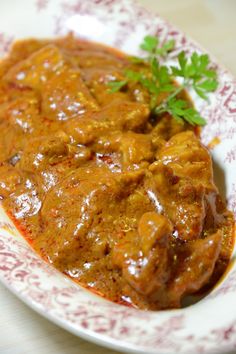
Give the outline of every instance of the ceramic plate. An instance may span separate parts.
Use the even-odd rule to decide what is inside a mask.
[[[16,230],[4,212],[0,208],[0,280],[27,304],[41,314],[74,334],[103,345],[125,351],[145,353],[197,353],[226,352],[236,348],[236,265],[232,265],[231,270],[220,284],[210,294],[197,304],[184,309],[159,312],[142,311],[115,304],[93,295],[66,278],[39,258]],[[138,54],[138,46],[145,34],[157,34],[163,40],[174,38],[178,47],[172,55],[172,60],[183,49],[189,53],[195,50],[202,52],[201,48],[177,29],[171,26],[158,16],[152,14],[135,3],[127,0],[25,0],[13,1],[0,1],[0,50],[2,55],[7,52],[13,40],[26,37],[46,37],[62,35],[72,30],[77,35],[108,44],[133,54]],[[212,94],[208,103],[194,101],[202,114],[209,122],[202,132],[202,141],[207,145],[216,135],[221,141],[212,151],[213,157],[218,167],[216,177],[223,171],[224,175],[226,195],[229,208],[236,214],[236,80],[212,59],[213,64],[218,68],[220,84],[216,93]]]

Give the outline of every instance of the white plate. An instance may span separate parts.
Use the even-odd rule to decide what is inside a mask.
[[[198,303],[185,309],[157,312],[146,312],[111,303],[92,294],[78,286],[45,263],[39,258],[16,230],[4,212],[0,208],[0,278],[5,285],[31,307],[41,314],[74,334],[103,345],[124,351],[148,353],[194,353],[227,352],[236,347],[236,265],[234,264],[224,281],[208,296]],[[157,16],[150,13],[135,3],[125,0],[40,0],[36,1],[26,0],[18,1],[0,1],[0,52],[5,53],[13,39],[28,37],[49,37],[53,35],[60,35],[72,30],[78,35],[109,44],[134,54],[138,54],[138,46],[145,34],[158,34],[162,40],[170,37],[176,39],[177,49],[174,54],[183,49],[189,52],[194,50],[203,51],[180,31],[170,25]],[[208,122],[202,133],[202,141],[207,144],[217,135],[221,142],[213,151],[213,156],[219,167],[224,170],[228,207],[236,213],[236,81],[224,68],[217,66],[219,72],[220,84],[219,89],[211,97],[209,103],[195,103]]]

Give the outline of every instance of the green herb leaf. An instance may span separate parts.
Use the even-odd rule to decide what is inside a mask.
[[[174,77],[182,77],[184,80],[184,87],[188,89],[188,88],[192,87],[199,96],[203,99],[207,99],[207,94],[216,90],[218,85],[217,76],[216,71],[209,69],[209,56],[206,54],[199,55],[198,53],[194,52],[189,60],[187,58],[185,53],[181,52],[178,57],[178,61],[179,67],[171,67],[171,72]]]
[[[127,83],[127,80],[122,80],[124,81],[112,81],[107,83],[107,84],[110,88],[109,92],[112,93],[114,93],[120,91],[122,87],[123,88]]]
[[[127,70],[125,71],[125,75],[127,79],[127,80],[134,81],[139,81],[141,79],[142,75],[141,73],[136,71],[131,70]]]
[[[130,56],[129,59],[132,63],[137,64],[142,64],[146,61],[144,59],[136,56]]]
[[[173,92],[175,90],[175,86],[170,84],[167,84],[160,87],[160,92]]]
[[[150,63],[152,75],[153,75],[155,79],[158,79],[160,71],[159,63],[155,57],[153,58],[152,59]]]
[[[147,35],[146,37],[145,35],[143,42],[141,43],[140,48],[150,53],[154,53],[159,43],[159,39],[157,37],[149,35]]]
[[[166,110],[174,117],[177,121],[184,120],[190,124],[193,125],[199,125],[201,126],[206,124],[206,122],[204,118],[193,108],[188,106],[187,102],[183,100],[179,100],[175,98],[172,99],[168,101]]]
[[[197,85],[199,89],[205,90],[207,92],[211,92],[215,91],[218,85],[217,81],[213,79],[211,80],[208,79],[206,80],[201,83]]]
[[[152,76],[154,81],[156,81],[156,85],[158,86],[159,92],[170,91],[172,91],[174,88],[173,81],[168,67],[163,65],[160,65],[156,58],[153,58],[151,62],[151,70]]]
[[[185,76],[186,68],[187,64],[187,60],[185,52],[182,51],[178,56],[178,62],[180,67],[179,71],[179,75],[178,76],[186,77]]]
[[[141,78],[140,82],[149,92],[149,93],[157,95],[159,94],[159,89],[157,85],[156,86],[156,82],[151,79],[149,79],[145,77]]]
[[[162,47],[161,48],[157,48],[156,50],[156,54],[161,55],[159,56],[165,57],[168,53],[174,49],[175,44],[175,40],[172,39],[164,43]]]
[[[194,89],[197,94],[202,98],[206,100],[207,100],[208,97],[207,96],[208,93],[213,92],[217,89],[218,84],[217,80],[213,79],[208,79],[198,83],[194,83],[193,86]]]
[[[171,77],[169,72],[169,68],[166,66],[161,66],[159,72],[159,80],[160,86],[168,84],[171,82]]]

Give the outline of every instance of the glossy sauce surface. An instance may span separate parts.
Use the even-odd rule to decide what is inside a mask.
[[[62,39],[47,41],[30,40],[16,43],[8,57],[0,65],[0,122],[1,126],[0,149],[0,195],[5,208],[39,254],[61,271],[85,286],[114,301],[146,309],[162,309],[180,307],[184,296],[198,292],[204,286],[212,286],[224,272],[228,264],[233,246],[233,218],[223,202],[213,180],[212,163],[209,151],[204,147],[191,127],[177,122],[170,116],[153,117],[150,111],[148,92],[137,84],[129,84],[122,92],[110,93],[107,82],[123,79],[124,69],[135,66],[135,70],[149,70],[145,67],[131,63],[128,57],[109,48],[93,43],[79,41],[70,36]]]

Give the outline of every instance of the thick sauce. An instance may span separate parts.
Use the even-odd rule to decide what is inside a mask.
[[[29,40],[16,43],[8,56],[0,65],[0,122],[1,126],[0,149],[0,197],[5,208],[39,254],[46,260],[76,281],[114,301],[132,305],[144,309],[160,309],[180,307],[184,295],[196,293],[204,286],[213,285],[223,273],[229,261],[233,243],[233,218],[223,202],[213,181],[212,162],[208,151],[190,127],[178,123],[170,116],[164,115],[158,120],[150,114],[148,93],[137,84],[129,85],[122,92],[110,93],[106,83],[122,78],[124,69],[134,66],[125,55],[100,45],[76,40],[70,36],[57,40],[45,41]],[[138,70],[148,70],[139,64]]]

